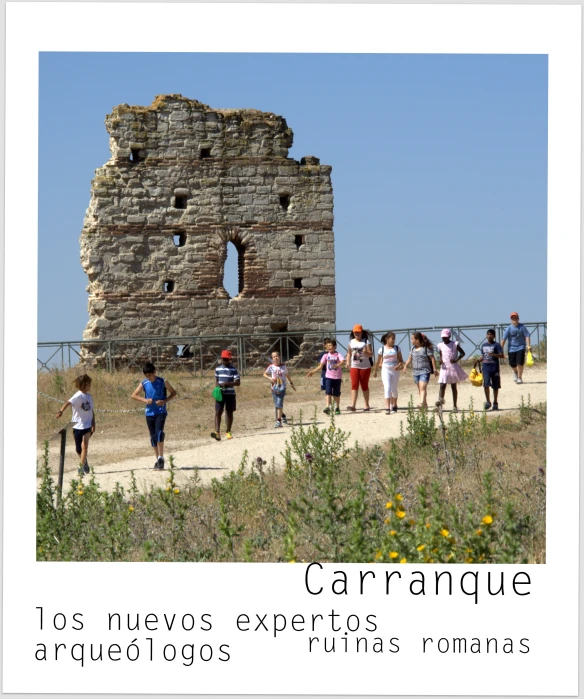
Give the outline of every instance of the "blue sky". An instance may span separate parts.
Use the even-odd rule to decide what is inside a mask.
[[[55,53],[40,53],[39,178],[39,341],[80,339],[87,321],[87,281],[79,261],[79,239],[94,171],[110,158],[104,118],[116,104],[149,105],[156,94],[179,93],[217,108],[254,108],[283,115],[295,134],[291,158],[314,155],[333,168],[336,257],[337,328],[360,323],[373,329],[504,322],[514,309],[527,321],[546,320],[547,212],[547,56],[502,55]],[[236,276],[231,253],[226,274],[228,286]]]

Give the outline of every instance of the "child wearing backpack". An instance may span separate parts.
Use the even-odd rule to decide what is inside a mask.
[[[405,372],[410,364],[412,364],[414,381],[418,388],[420,401],[418,409],[423,410],[427,409],[427,386],[432,375],[438,376],[432,343],[425,335],[419,332],[413,332],[410,339],[412,346],[409,356],[402,370]]]
[[[336,405],[335,412],[336,416],[340,414],[340,402],[342,375],[342,365],[346,359],[336,350],[337,344],[335,339],[329,339],[326,346],[327,352],[322,358],[317,366],[306,374],[308,378],[324,367],[326,369],[325,380],[326,406],[323,412],[326,414],[331,414],[333,397]]]
[[[398,384],[400,375],[399,372],[403,365],[403,360],[400,348],[395,343],[395,333],[389,332],[381,337],[382,347],[379,349],[377,362],[374,369],[374,376],[376,379],[380,366],[382,369],[382,380],[384,388],[387,415],[397,412]]]

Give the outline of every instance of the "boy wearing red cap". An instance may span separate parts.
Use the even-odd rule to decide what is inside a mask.
[[[211,433],[211,437],[219,441],[221,440],[221,421],[224,409],[226,413],[226,439],[232,439],[232,435],[231,431],[233,420],[233,414],[236,410],[236,402],[235,387],[240,385],[240,377],[236,368],[231,364],[232,354],[229,350],[223,350],[221,354],[221,364],[216,368],[215,375],[216,384],[222,391],[222,401],[215,401],[215,431]]]
[[[530,352],[530,335],[525,326],[519,322],[519,316],[517,312],[512,312],[510,315],[511,323],[505,331],[500,347],[504,348],[506,341],[509,340],[509,347],[508,352],[509,364],[512,368],[514,373],[514,381],[518,384],[522,384],[522,377],[525,360],[526,351]]]

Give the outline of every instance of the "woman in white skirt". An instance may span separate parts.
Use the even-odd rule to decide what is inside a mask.
[[[436,346],[440,353],[441,367],[439,377],[439,401],[444,406],[446,387],[449,383],[452,388],[453,404],[453,412],[457,412],[457,383],[467,380],[468,376],[457,362],[466,355],[460,346],[458,341],[452,341],[451,336],[451,331],[448,329],[444,329],[441,334],[442,342]]]
[[[403,360],[400,348],[395,343],[395,333],[389,332],[381,337],[382,346],[379,350],[378,357],[374,371],[374,376],[376,379],[380,366],[382,370],[382,380],[384,388],[387,416],[393,412],[397,412],[398,384],[400,374],[399,372],[403,365]]]

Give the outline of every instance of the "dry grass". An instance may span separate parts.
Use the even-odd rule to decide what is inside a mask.
[[[120,371],[113,373],[102,371],[88,372],[93,380],[91,392],[94,401],[98,431],[115,430],[116,437],[129,439],[144,431],[143,413],[103,413],[99,410],[135,410],[141,408],[141,403],[131,400],[130,396],[143,378],[142,373]],[[212,420],[211,395],[214,385],[214,376],[212,372],[205,378],[194,378],[189,374],[164,371],[162,375],[177,390],[179,399],[170,404],[167,424],[174,432],[195,439],[207,433]],[[259,375],[243,376],[241,385],[237,390],[239,408],[237,415],[238,429],[256,428],[265,424],[267,415],[273,413],[273,404],[266,379]],[[38,372],[37,390],[65,402],[76,392],[73,382],[80,372],[76,368],[63,371]],[[54,417],[60,405],[39,395],[37,402],[37,444],[41,445],[59,429],[70,415],[70,411],[59,421]],[[293,380],[299,391],[288,390],[286,398],[286,405],[313,404],[321,397],[318,377],[307,379],[301,371],[293,373]],[[245,410],[240,409],[245,404]]]

